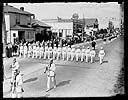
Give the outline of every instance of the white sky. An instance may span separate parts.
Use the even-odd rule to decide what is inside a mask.
[[[24,7],[24,10],[32,13],[35,14],[36,19],[40,20],[43,19],[56,19],[57,17],[58,16],[62,18],[65,18],[70,19],[72,17],[73,13],[78,13],[79,17],[79,18],[83,18],[83,14],[85,18],[98,18],[101,29],[102,28],[106,27],[107,24],[108,26],[108,20],[112,17],[116,18],[118,20],[114,21],[116,26],[117,24],[118,26],[118,22],[120,17],[120,5],[116,2],[102,3],[98,3],[76,2],[77,3],[73,2],[75,3],[9,3],[9,5],[11,5],[17,8]]]

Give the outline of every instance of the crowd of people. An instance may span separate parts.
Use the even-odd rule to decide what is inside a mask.
[[[19,51],[18,49],[19,55],[19,57],[22,57],[27,58],[25,57],[31,58],[29,57],[34,58],[44,59],[49,59],[53,58],[55,61],[55,59],[58,60],[63,59],[61,60],[74,61],[79,61],[83,62],[84,61],[88,62],[90,57],[92,63],[93,61],[94,63],[94,60],[96,56],[95,48],[96,42],[94,41],[92,41],[92,45],[87,47],[83,46],[80,50],[80,48],[76,48],[70,45],[66,46],[64,45],[63,47],[60,45],[57,46],[55,43],[53,47],[53,44],[49,41],[45,42],[43,41],[40,43],[39,41],[35,43],[31,43],[25,44],[27,43],[22,44],[22,42],[19,46]]]

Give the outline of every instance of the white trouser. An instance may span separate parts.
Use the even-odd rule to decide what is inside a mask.
[[[76,53],[76,61],[80,60],[79,59],[79,53]]]
[[[75,53],[72,52],[71,55],[71,60],[72,62],[75,56]]]
[[[17,86],[16,87],[17,97],[20,98],[22,97],[22,87],[23,86],[19,85]]]
[[[54,81],[54,86],[56,86],[56,82],[55,77],[53,77],[47,76],[47,87],[48,91],[50,88],[50,83],[51,79],[53,83]]]
[[[103,61],[104,56],[99,56],[100,60],[100,65]]]
[[[91,63],[95,61],[94,60],[95,56],[93,55],[89,56],[91,57]]]
[[[57,52],[54,51],[53,54],[53,59],[56,59]]]
[[[36,51],[36,59],[39,55],[39,51]]]
[[[68,52],[67,55],[67,61],[69,61],[70,57],[70,52]]]
[[[22,50],[20,50],[20,58],[21,56],[22,54],[23,56],[24,51]]]
[[[43,55],[45,53],[42,51],[40,51],[40,60]]]
[[[58,52],[57,55],[57,60],[59,60],[61,55],[61,52]]]
[[[34,58],[36,54],[36,49],[35,51],[34,49],[32,58]]]
[[[49,51],[48,54],[48,58],[49,60],[52,54],[52,51]]]
[[[31,51],[28,51],[28,57],[32,56],[31,55]]]
[[[24,59],[27,55],[27,50],[24,50]]]
[[[63,52],[62,55],[63,60],[65,60],[66,56],[66,52]]]
[[[86,62],[88,62],[90,55],[88,54],[86,54]]]
[[[45,51],[44,54],[44,59],[46,59],[48,54],[48,51]]]
[[[81,62],[84,61],[85,55],[85,53],[82,53],[81,56]]]

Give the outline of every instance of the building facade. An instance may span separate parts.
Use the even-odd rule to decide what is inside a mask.
[[[22,7],[19,9],[18,9],[14,7],[9,5],[5,5],[4,8],[4,14],[6,29],[7,39],[7,43],[12,43],[12,44],[16,41],[21,42],[23,40],[27,41],[31,41],[35,39],[35,29],[31,27],[31,19],[34,18],[34,14],[32,14],[23,10],[25,9]]]
[[[51,30],[54,35],[55,33],[57,37],[66,38],[66,36],[70,36],[68,35],[72,36],[73,34],[73,22],[71,20],[65,19],[60,19],[62,20],[58,19],[42,19],[43,22],[51,26]]]
[[[41,20],[51,26],[53,27],[51,28],[52,32],[57,34],[58,37],[66,38],[64,37],[68,36],[73,36],[77,35],[75,36],[83,35],[84,37],[84,34],[93,35],[93,33],[95,33],[98,29],[99,24],[98,23],[98,19],[96,18],[87,18],[79,19],[78,13],[77,15],[76,13],[74,14],[73,15],[71,19],[63,19],[59,18],[55,19],[43,19]]]

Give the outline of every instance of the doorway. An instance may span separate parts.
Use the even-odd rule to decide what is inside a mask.
[[[19,42],[20,42],[24,40],[25,40],[25,31],[18,31],[18,38]]]

